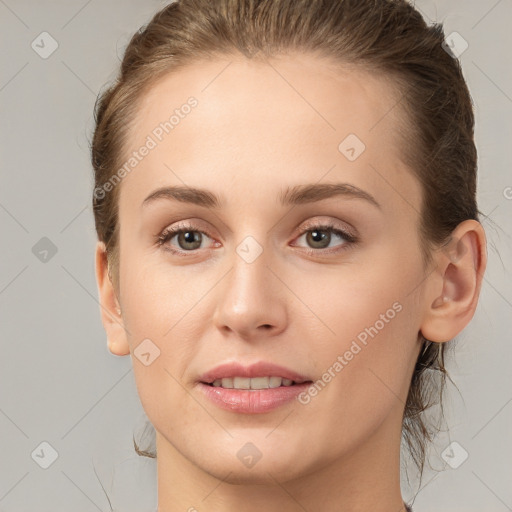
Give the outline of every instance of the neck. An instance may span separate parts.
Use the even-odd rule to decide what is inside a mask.
[[[220,469],[217,474],[209,473],[186,458],[157,431],[158,512],[200,512],[204,510],[211,512],[230,512],[237,509],[246,512],[301,512],[313,510],[345,512],[406,512],[400,489],[400,453],[401,411],[394,411],[369,438],[362,440],[348,452],[326,464],[312,467],[307,475],[303,473],[293,478],[278,480],[269,473],[265,483],[255,483],[238,478],[234,471]]]

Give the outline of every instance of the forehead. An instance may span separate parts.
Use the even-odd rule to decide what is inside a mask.
[[[419,194],[418,185],[400,160],[398,108],[400,94],[384,76],[376,75],[351,67],[336,67],[332,62],[309,55],[294,55],[262,62],[245,59],[221,59],[195,63],[167,75],[152,86],[142,98],[127,146],[129,154],[152,140],[154,146],[137,165],[138,171],[129,173],[123,181],[122,203],[140,202],[156,187],[171,184],[183,184],[221,191],[229,184],[244,182],[248,190],[262,189],[270,182],[281,189],[286,184],[318,181],[328,173],[327,181],[347,181],[379,191],[391,199],[399,187],[404,195]],[[352,145],[360,156],[354,160],[349,159]],[[383,188],[383,173],[388,183],[388,189]],[[196,102],[191,108],[190,98]]]

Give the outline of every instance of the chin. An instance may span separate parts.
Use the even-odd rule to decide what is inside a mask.
[[[279,462],[274,459],[266,461],[266,463],[261,460],[251,468],[245,467],[239,463],[234,463],[227,460],[225,465],[215,464],[215,468],[211,468],[209,463],[202,469],[212,476],[226,483],[234,485],[275,485],[276,481],[280,483],[294,479],[302,475],[296,467],[292,472],[289,465],[285,464],[281,461]]]
[[[266,484],[274,485],[278,482],[282,482],[294,479],[304,475],[314,470],[313,463],[309,464],[304,457],[304,451],[293,446],[283,448],[282,443],[274,444],[262,440],[253,444],[245,437],[242,442],[231,439],[229,446],[225,447],[219,447],[219,451],[214,451],[202,460],[197,458],[197,454],[202,451],[196,448],[194,456],[195,464],[209,474],[225,482],[237,485],[246,484],[253,484],[257,485]],[[208,454],[205,449],[202,454]]]

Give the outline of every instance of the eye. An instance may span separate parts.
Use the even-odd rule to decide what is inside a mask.
[[[345,249],[348,246],[354,244],[357,240],[355,236],[331,224],[330,223],[307,226],[308,228],[299,238],[305,237],[307,243],[312,248],[306,248],[306,252],[310,254],[316,254],[326,252],[330,253]],[[337,237],[345,241],[339,245],[333,250],[326,251],[331,243],[333,234]]]
[[[164,246],[173,253],[180,253],[191,252],[201,248],[202,243],[204,239],[203,235],[210,239],[209,235],[192,224],[186,224],[188,225],[183,225],[167,228],[157,237],[157,244],[160,246]],[[172,241],[175,237],[179,248],[174,248],[172,244],[168,243]]]

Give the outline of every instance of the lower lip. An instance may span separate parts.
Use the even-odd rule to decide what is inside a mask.
[[[204,383],[199,383],[199,389],[215,404],[221,408],[239,413],[250,414],[262,413],[270,411],[286,404],[294,400],[301,393],[311,386],[312,382],[301,383],[290,386],[281,386],[277,388],[272,388],[260,390],[246,390],[230,389],[212,386]]]

